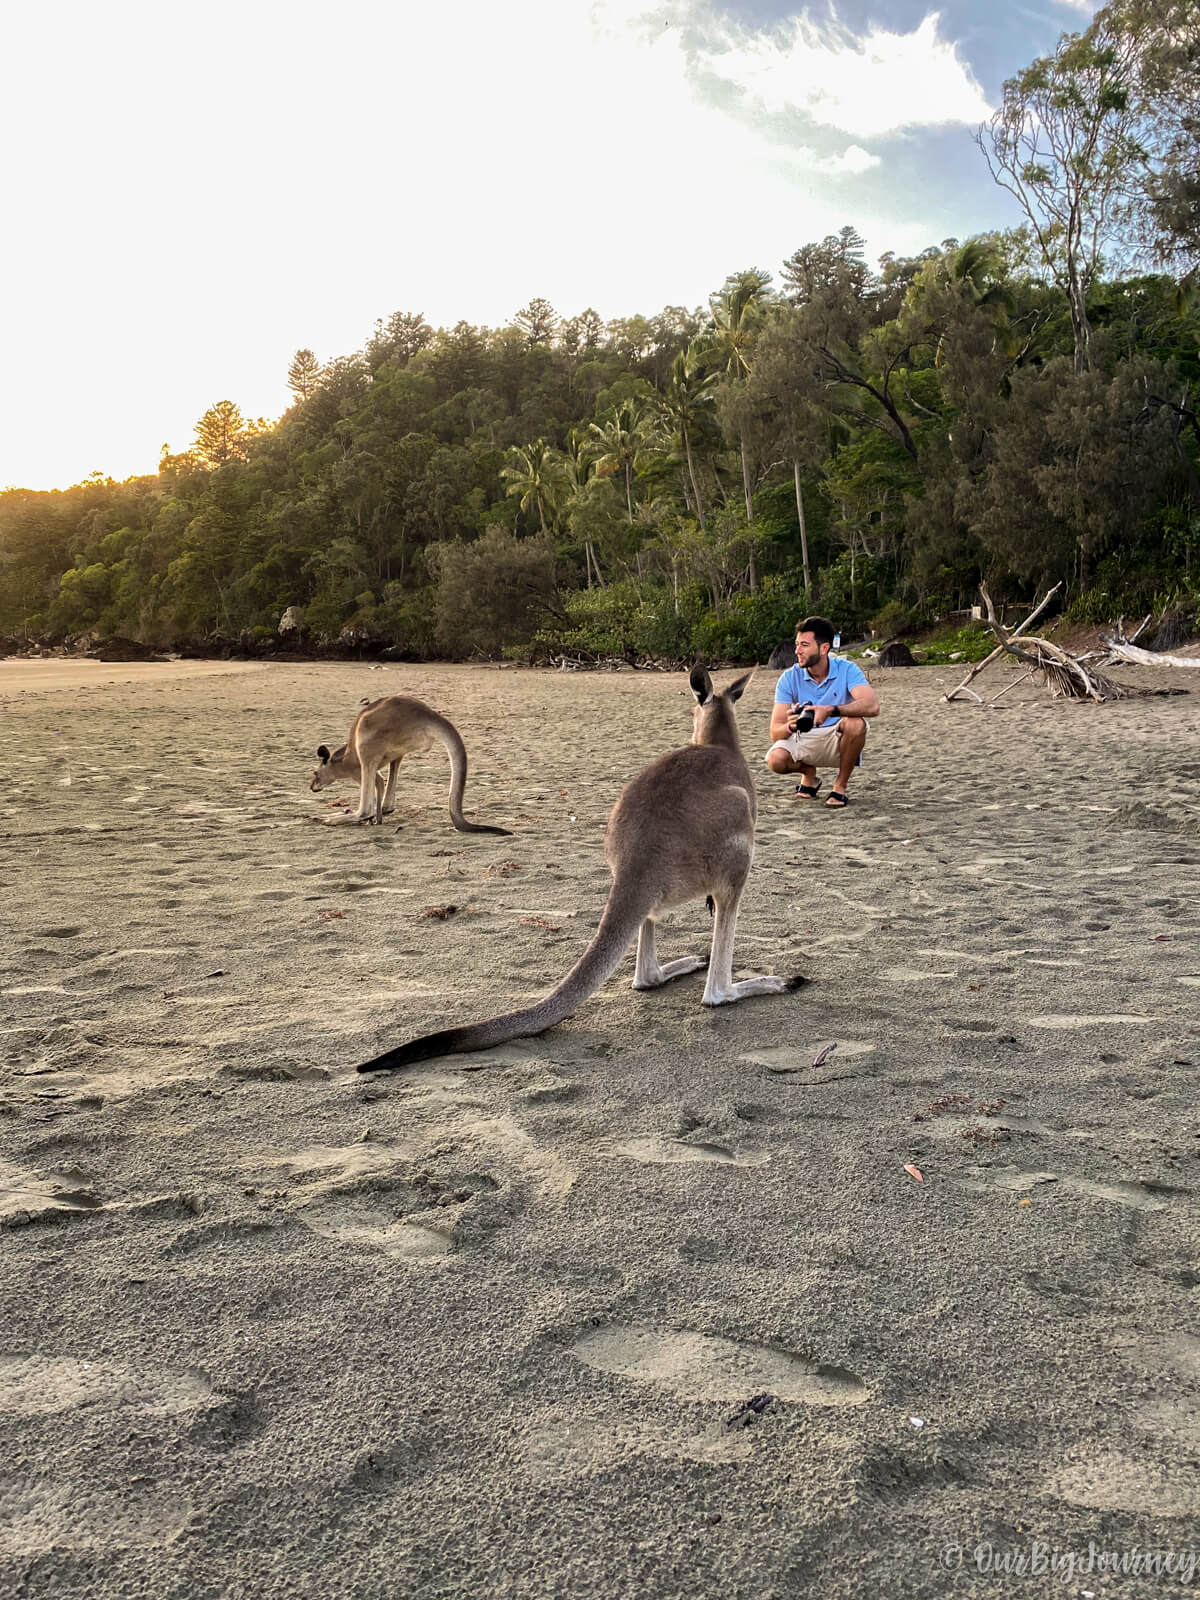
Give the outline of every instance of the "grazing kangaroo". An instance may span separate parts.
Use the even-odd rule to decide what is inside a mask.
[[[655,760],[625,786],[611,814],[605,838],[605,853],[613,881],[597,933],[585,952],[553,991],[533,1007],[420,1037],[359,1066],[359,1072],[391,1069],[439,1055],[488,1048],[513,1038],[539,1034],[568,1016],[614,972],[636,934],[638,940],[633,988],[649,990],[706,965],[704,957],[685,957],[660,965],[656,952],[655,922],[662,912],[696,898],[707,897],[715,918],[703,1003],[714,1006],[798,987],[806,979],[759,976],[733,982],[732,961],[738,906],[753,860],[756,799],[753,781],[739,743],[734,707],[753,674],[746,674],[716,695],[707,671],[697,663],[689,678],[697,699],[691,743]]]
[[[314,770],[310,791],[317,793],[340,778],[360,782],[359,808],[353,815],[358,820],[381,823],[385,811],[391,809],[398,767],[403,756],[427,749],[436,737],[446,746],[451,764],[449,808],[452,824],[459,832],[509,835],[509,829],[467,822],[461,810],[467,772],[467,754],[461,736],[448,720],[414,697],[395,695],[367,702],[354,722],[347,744],[332,752],[323,744],[317,750],[320,765]],[[385,763],[389,765],[386,789],[380,773]]]

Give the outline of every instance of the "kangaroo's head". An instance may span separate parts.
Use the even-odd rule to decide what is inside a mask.
[[[727,744],[740,749],[734,706],[741,697],[754,674],[754,669],[740,677],[719,693],[715,692],[709,674],[701,663],[697,662],[691,672],[689,681],[698,702],[693,712],[693,731],[691,743],[695,745],[710,745]]]
[[[331,753],[327,746],[322,745],[316,750],[320,765],[314,769],[310,786],[311,792],[318,793],[339,779],[348,775],[344,766],[344,760],[346,753],[346,745]]]

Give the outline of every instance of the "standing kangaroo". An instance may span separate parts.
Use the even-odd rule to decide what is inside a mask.
[[[625,786],[611,814],[605,838],[605,853],[613,881],[597,933],[588,948],[554,990],[533,1007],[423,1036],[358,1066],[360,1072],[391,1069],[438,1055],[493,1047],[512,1038],[539,1034],[568,1016],[614,972],[635,935],[638,940],[633,988],[650,989],[705,966],[704,957],[685,957],[660,965],[656,951],[655,922],[662,912],[696,898],[707,897],[715,918],[703,1003],[714,1006],[798,987],[806,979],[759,976],[733,982],[732,961],[738,906],[753,860],[756,799],[753,781],[739,743],[734,706],[754,674],[743,675],[718,695],[706,670],[697,663],[689,678],[697,699],[691,744],[656,759]]]
[[[396,695],[367,702],[356,719],[346,744],[332,752],[323,744],[317,750],[320,764],[314,771],[310,788],[315,794],[341,778],[360,782],[359,806],[354,819],[381,823],[385,810],[391,809],[398,767],[403,756],[427,749],[436,737],[445,745],[451,761],[449,808],[452,825],[460,832],[508,835],[510,830],[466,821],[461,810],[467,772],[467,753],[460,734],[447,719],[415,698]],[[385,763],[389,766],[386,789],[380,772]]]

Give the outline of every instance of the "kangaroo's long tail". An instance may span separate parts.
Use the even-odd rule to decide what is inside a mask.
[[[450,817],[455,830],[466,833],[482,833],[509,836],[511,831],[501,827],[478,824],[466,820],[461,810],[467,773],[467,752],[462,738],[450,722],[436,713],[432,713],[432,726],[446,747],[451,762],[451,781],[449,799]]]
[[[554,990],[534,1006],[475,1023],[436,1032],[413,1040],[360,1065],[358,1072],[390,1070],[440,1055],[490,1048],[511,1039],[539,1034],[564,1019],[613,974],[651,906],[639,904],[614,905],[615,893],[610,898],[593,941]]]

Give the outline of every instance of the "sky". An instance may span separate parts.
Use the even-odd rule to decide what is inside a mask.
[[[277,418],[290,403],[285,370],[298,347],[327,360],[354,352],[393,311],[421,312],[433,326],[505,324],[536,295],[567,316],[592,306],[604,319],[704,303],[729,273],[754,265],[775,273],[796,248],[851,223],[865,236],[871,260],[1018,221],[1011,200],[991,182],[972,134],[997,103],[1004,79],[1091,19],[1091,0],[821,0],[666,0],[341,0],[214,0],[199,9],[155,0],[46,0],[4,10],[0,51],[9,69],[0,103],[0,198],[6,233],[0,256],[0,487],[62,488],[95,472],[118,479],[155,471],[162,446],[184,450],[207,407],[228,398],[248,417]]]

